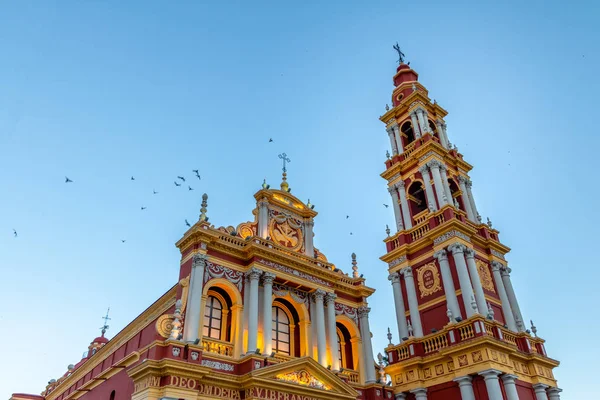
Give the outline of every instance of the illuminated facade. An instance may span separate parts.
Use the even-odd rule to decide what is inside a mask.
[[[382,118],[389,134],[391,149],[382,177],[387,180],[396,222],[385,241],[387,252],[381,259],[388,264],[400,344],[388,346],[376,365],[373,356],[367,299],[374,292],[359,274],[355,254],[351,259],[352,273],[346,274],[329,261],[313,244],[314,207],[292,195],[284,173],[280,189],[272,189],[266,184],[254,195],[256,202],[252,220],[233,227],[214,227],[207,218],[207,198],[204,194],[199,219],[176,244],[181,253],[180,272],[176,284],[113,338],[94,338],[84,358],[57,380],[51,380],[41,395],[14,394],[11,400],[176,400],[233,399],[256,400],[534,400],[559,400],[559,392],[552,371],[559,363],[546,355],[543,340],[527,331],[510,279],[510,271],[503,256],[510,250],[498,241],[498,232],[479,218],[468,175],[471,167],[448,140],[444,119],[446,111],[428,98],[427,90],[418,82],[418,74],[402,62],[394,78],[393,105]]]
[[[385,369],[392,382],[396,399],[529,400],[558,400],[561,396],[552,372],[559,363],[547,356],[543,340],[527,330],[511,281],[511,269],[507,266],[505,255],[510,249],[499,241],[498,234],[489,220],[483,223],[476,206],[468,173],[472,168],[449,141],[444,120],[447,113],[441,106],[429,99],[427,89],[418,82],[418,74],[406,64],[401,63],[394,78],[393,106],[380,118],[386,125],[392,151],[382,177],[387,180],[395,215],[395,233],[385,239],[387,254],[380,259],[387,263],[394,297],[399,344],[386,348],[389,364]]]

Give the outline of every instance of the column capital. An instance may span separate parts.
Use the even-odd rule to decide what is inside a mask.
[[[425,388],[416,388],[411,390],[410,389],[410,393],[415,394],[416,397],[421,396],[422,396],[426,395],[427,391],[427,389]]]
[[[510,273],[513,271],[509,268],[510,267],[504,266],[500,268],[501,276],[503,276],[510,277]]]
[[[475,256],[475,250],[471,248],[467,247],[464,251],[466,257],[469,258],[474,258]]]
[[[447,260],[447,253],[445,249],[443,249],[436,251],[433,255],[433,257],[437,259],[439,262]]]
[[[246,276],[250,281],[254,280],[258,280],[262,273],[263,272],[259,269],[255,267],[252,267],[251,269],[246,272]]]
[[[472,187],[472,181],[468,179],[465,183],[466,187],[469,189],[473,188]]]
[[[496,261],[492,261],[491,264],[492,270],[493,272],[500,271],[504,266],[500,262]]]
[[[438,170],[442,165],[442,163],[438,160],[434,159],[430,161],[425,164],[431,169],[437,168]]]
[[[325,304],[329,306],[330,304],[334,304],[335,300],[337,297],[338,296],[334,293],[329,293],[328,291],[325,296]]]
[[[534,390],[536,393],[541,392],[545,392],[548,387],[549,389],[549,385],[544,384],[540,383],[537,383],[532,386]]]
[[[195,254],[193,257],[192,268],[201,267],[205,267],[208,259],[208,255],[206,254]]]
[[[326,293],[325,291],[321,289],[317,289],[316,291],[312,293],[312,296],[315,301],[320,300],[318,301],[323,301],[324,297],[325,297]]]
[[[389,279],[392,283],[392,284],[401,282],[400,281],[400,277],[398,273],[393,273],[388,276],[388,281]]]
[[[391,194],[393,194],[396,189],[396,187],[397,186],[393,185],[389,187],[388,188],[388,192]]]
[[[395,400],[405,400],[407,395],[408,394],[402,393],[396,393],[395,396]]]
[[[397,182],[392,186],[396,189],[398,189],[402,188],[402,190],[405,186],[405,184],[403,180],[401,180]]]
[[[460,254],[458,253],[463,253],[467,247],[464,244],[456,242],[448,246],[448,250],[452,252],[453,255]]]
[[[464,376],[458,377],[454,379],[453,380],[453,381],[458,383],[459,387],[462,386],[469,385],[467,386],[472,386],[472,377],[468,375],[466,375]]]
[[[360,306],[357,311],[359,318],[361,318],[364,316],[368,317],[369,311],[370,313],[371,308],[367,306]]]
[[[262,277],[263,283],[264,284],[272,284],[277,275],[274,274],[269,272],[265,272]]]
[[[428,173],[429,169],[428,165],[426,164],[422,165],[419,169],[419,170],[423,175],[427,173]]]
[[[413,276],[413,274],[412,267],[408,266],[400,270],[400,273],[404,275],[406,279],[407,278],[412,278]]]
[[[459,174],[458,179],[459,183],[465,184],[470,180],[467,177],[460,175]]]
[[[549,387],[547,390],[548,394],[551,396],[555,395],[557,399],[559,395],[563,390],[557,387]]]
[[[505,384],[514,384],[514,381],[519,378],[518,377],[518,376],[511,374],[503,374],[501,377],[501,378]]]
[[[484,380],[497,379],[500,374],[503,372],[495,369],[488,369],[478,373],[478,375],[483,376],[484,378]]]

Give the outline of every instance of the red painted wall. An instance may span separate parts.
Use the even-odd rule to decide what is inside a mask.
[[[533,389],[531,384],[521,381],[517,380],[516,382],[516,386],[518,394],[520,400],[536,400],[535,392]]]
[[[461,400],[460,390],[457,383],[453,382],[448,382],[448,383],[437,385],[429,388],[427,392],[427,396],[428,400]]]
[[[115,395],[114,400],[130,400],[134,389],[133,381],[130,379],[125,370],[123,370],[109,379],[85,394],[79,399],[84,400],[109,400],[112,391],[115,390]]]
[[[432,329],[441,330],[448,322],[446,303],[444,302],[427,309],[421,311],[421,317],[424,335],[430,334]]]

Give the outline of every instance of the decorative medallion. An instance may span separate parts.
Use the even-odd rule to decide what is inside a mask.
[[[162,314],[157,320],[155,327],[158,334],[164,338],[168,338],[173,327],[172,323],[174,319],[171,314]]]
[[[473,362],[481,362],[482,360],[482,355],[481,351],[474,351],[476,352],[472,352],[472,356]]]
[[[494,361],[498,361],[498,354],[495,350],[491,350],[491,357]]]
[[[459,366],[462,367],[468,365],[468,360],[467,355],[459,355],[458,358]]]
[[[491,274],[487,263],[486,263],[481,260],[477,259],[476,264],[479,275],[480,280],[483,288],[491,292],[495,292],[495,290]]]
[[[271,212],[271,219],[269,225],[269,235],[273,241],[284,247],[286,247],[297,251],[301,249],[303,242],[302,222],[299,220],[289,215],[272,211]]]
[[[442,364],[439,364],[435,366],[435,370],[437,376],[445,374],[444,373],[444,369]]]
[[[415,379],[415,374],[414,370],[411,370],[407,372],[407,380],[410,381]]]
[[[249,223],[243,223],[237,226],[237,233],[241,238],[246,239],[247,237],[251,237],[255,235],[255,226]]]
[[[454,362],[452,360],[447,363],[448,371],[450,372],[454,371]]]
[[[331,387],[320,380],[314,376],[309,372],[305,370],[300,370],[287,373],[277,375],[275,378],[278,380],[284,381],[304,386],[326,390],[331,390]]]
[[[434,262],[422,266],[417,269],[417,275],[418,285],[420,293],[421,298],[431,295],[441,290],[442,290],[440,276],[438,269]]]
[[[522,363],[521,365],[522,371],[523,373],[528,375],[529,373],[529,372],[528,368],[526,364]]]
[[[502,363],[507,364],[507,358],[506,354],[502,353],[500,355]]]
[[[397,384],[401,384],[403,383],[403,379],[402,374],[397,374],[399,375],[395,375],[395,383]]]
[[[431,378],[432,374],[431,373],[431,368],[428,367],[423,369],[424,377],[426,379]]]

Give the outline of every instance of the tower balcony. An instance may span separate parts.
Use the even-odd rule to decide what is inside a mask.
[[[556,385],[552,370],[559,362],[547,356],[543,339],[531,336],[528,332],[515,333],[509,330],[497,321],[485,319],[482,315],[476,315],[466,320],[448,324],[439,331],[419,338],[411,337],[397,345],[390,345],[385,349],[389,364],[386,368],[386,373],[391,376],[394,385],[405,384],[418,386],[425,384],[430,379],[439,383],[447,373],[449,381],[453,375],[460,376],[459,370],[464,370],[467,374],[488,368],[492,368],[512,374],[518,374],[520,379],[536,383]]]
[[[409,230],[402,230],[384,240],[386,244],[387,254],[403,246],[427,239],[443,233],[452,227],[456,227],[467,236],[477,235],[483,241],[493,241],[500,244],[497,230],[491,228],[485,224],[476,224],[469,220],[465,212],[447,204],[445,207],[440,210],[433,212],[427,210],[417,216],[416,220],[417,224]]]

